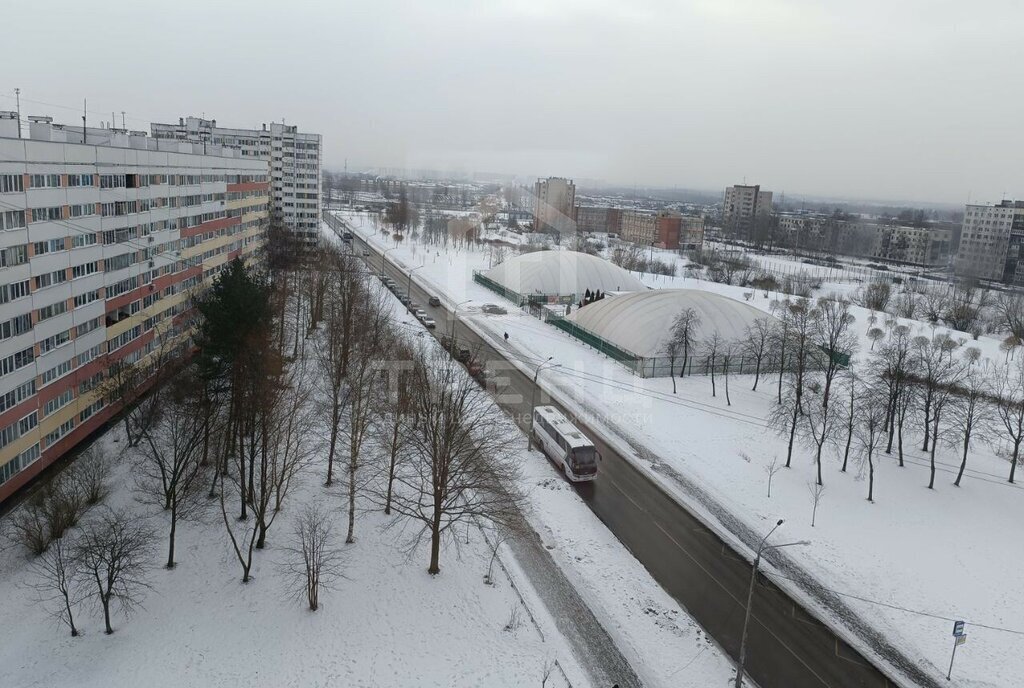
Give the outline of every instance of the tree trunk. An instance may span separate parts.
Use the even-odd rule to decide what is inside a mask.
[[[670,377],[672,381],[673,390],[673,394],[676,394],[677,392],[676,382],[674,374],[674,359],[670,359]]]
[[[799,413],[799,400],[794,405],[794,410],[791,425],[791,429],[788,442],[787,457],[785,467],[790,469],[794,441]]]
[[[935,454],[938,436],[939,424],[939,416],[936,412],[934,420],[934,428],[930,453],[930,478],[928,486],[929,489],[934,489],[935,475],[936,471]]]
[[[874,472],[872,455],[870,451],[868,453],[869,475],[869,488],[868,501],[873,503],[873,476]]]
[[[177,500],[175,500],[171,510],[171,519],[169,536],[168,557],[166,565],[166,569],[172,569],[175,565],[174,557],[175,549],[175,540],[177,516]]]
[[[432,575],[438,574],[440,570],[439,565],[440,541],[441,536],[440,531],[440,513],[435,513],[431,526],[431,545],[430,564],[428,568],[428,573]]]
[[[114,632],[111,624],[110,615],[110,601],[108,596],[101,596],[101,600],[104,612],[105,630],[105,634],[111,634]]]
[[[385,515],[390,515],[391,511],[391,504],[397,459],[397,450],[399,430],[399,423],[395,422],[393,426],[393,432],[389,468],[385,507],[384,512]]]
[[[756,358],[755,377],[753,386],[751,391],[756,391],[758,385],[761,366],[761,357]]]
[[[922,448],[922,451],[929,451],[929,427],[931,419],[930,417],[931,407],[931,401],[929,397],[926,397],[923,410],[924,416],[924,424],[925,430]]]
[[[330,435],[328,459],[328,465],[325,486],[330,487],[333,482],[333,466],[338,434],[338,404],[335,402],[332,409],[332,425]]]
[[[266,536],[268,528],[267,528],[266,524],[261,521],[258,525],[259,531],[258,539],[255,545],[256,548],[261,550],[264,549],[265,545]]]
[[[1014,483],[1016,467],[1018,462],[1021,442],[1021,439],[1017,439],[1014,444],[1014,448],[1011,460],[1011,467],[1008,482]]]
[[[357,461],[355,457],[350,457],[349,468],[348,507],[348,526],[346,539],[345,543],[350,544],[354,542],[355,497],[356,489],[356,481]]]
[[[971,434],[969,430],[965,430],[963,444],[962,461],[956,478],[954,482],[955,486],[959,487],[966,467],[968,456],[970,437]]]
[[[716,397],[716,391],[715,368],[715,364],[714,357],[712,357],[710,362],[711,380],[713,392],[713,397]]]

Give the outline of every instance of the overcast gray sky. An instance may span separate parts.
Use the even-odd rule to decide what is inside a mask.
[[[5,3],[0,107],[13,109],[13,88],[22,88],[24,114],[52,114],[59,121],[76,122],[80,114],[55,105],[77,107],[88,96],[92,122],[127,110],[129,128],[201,112],[230,127],[283,119],[323,134],[328,167],[410,166],[597,178],[612,182],[714,189],[745,180],[781,193],[952,202],[1024,198],[1024,39],[1024,2],[1017,0],[516,0],[212,2],[208,0],[120,3],[52,1]]]

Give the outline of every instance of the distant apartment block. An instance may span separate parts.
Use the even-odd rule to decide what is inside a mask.
[[[581,205],[576,207],[576,218],[577,230],[581,232],[591,232],[617,234],[621,233],[621,224],[622,212],[621,208],[598,206],[585,206]]]
[[[104,398],[99,388],[110,365],[126,362],[148,365],[159,348],[188,346],[192,316],[189,293],[209,282],[232,258],[251,256],[261,245],[268,223],[270,175],[268,162],[224,147],[150,138],[143,132],[62,126],[45,117],[30,117],[29,138],[20,138],[16,113],[0,113],[0,502],[108,420],[120,409],[118,399]]]
[[[923,227],[896,225],[870,220],[844,219],[818,213],[782,213],[778,219],[777,238],[781,244],[800,250],[826,252],[836,254],[871,258],[882,261],[923,266],[942,266],[948,264],[952,253],[953,227],[933,225]]]
[[[575,214],[575,186],[572,180],[558,177],[552,177],[545,179],[538,179],[535,184],[534,191],[534,231],[564,234],[571,234],[576,231]]]
[[[759,185],[735,185],[726,188],[723,200],[723,228],[727,234],[740,238],[751,239],[754,235],[754,231],[759,222],[765,221],[771,216],[772,202],[772,191],[762,191]]]
[[[966,205],[959,247],[955,262],[955,271],[958,276],[969,277],[998,281],[1024,286],[1024,213],[1024,201],[1004,201],[997,205]]]
[[[621,213],[621,238],[635,243],[674,250],[682,248],[690,250],[700,249],[703,243],[704,227],[703,217],[683,216],[675,211],[662,211],[656,212],[633,209],[623,209]]]
[[[309,244],[314,244],[318,241],[321,216],[321,174],[322,142],[320,134],[299,132],[296,126],[279,123],[263,124],[262,129],[218,128],[216,120],[189,117],[179,119],[178,124],[151,123],[151,130],[154,138],[221,145],[240,149],[242,157],[268,161],[270,165],[271,183],[271,210],[272,218],[288,227]]]

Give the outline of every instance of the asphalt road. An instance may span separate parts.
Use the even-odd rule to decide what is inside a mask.
[[[727,545],[680,504],[603,441],[595,430],[577,419],[577,424],[595,443],[603,458],[596,482],[576,485],[580,494],[594,512],[659,582],[732,657],[737,657],[752,565]],[[762,579],[756,589],[748,638],[746,671],[761,688],[886,688],[897,685],[769,580]],[[525,429],[534,392],[532,378],[508,367],[502,340],[485,341],[459,320],[454,331],[461,345],[469,345],[479,358],[497,366],[507,384],[499,401]],[[438,332],[451,332],[452,315],[446,307],[431,308],[427,304],[429,294],[413,282],[412,295],[437,321]],[[873,639],[884,645],[876,648],[912,672],[916,668],[882,639]],[[356,251],[370,250],[369,262],[375,273],[380,272],[382,255],[356,238]],[[383,270],[405,288],[409,277],[388,259]],[[913,685],[940,685],[921,673]],[[552,403],[541,390],[536,403]]]

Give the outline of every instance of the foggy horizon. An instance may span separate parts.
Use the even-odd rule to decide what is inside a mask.
[[[855,4],[798,0],[709,0],[635,3],[511,0],[479,6],[459,0],[437,7],[395,1],[350,8],[299,2],[284,7],[256,2],[241,8],[185,1],[170,7],[139,7],[124,15],[102,15],[108,40],[89,40],[75,29],[96,19],[96,9],[65,2],[7,7],[10,54],[23,56],[0,86],[0,109],[15,109],[14,88],[21,88],[21,115],[52,115],[57,123],[80,124],[82,98],[88,98],[90,126],[114,117],[115,125],[149,131],[149,122],[173,122],[190,115],[217,119],[221,126],[250,127],[281,120],[324,136],[324,167],[332,170],[378,168],[434,169],[600,180],[610,186],[716,190],[744,181],[789,196],[958,204],[1024,197],[1024,176],[1013,154],[1024,142],[1019,123],[1024,98],[1012,88],[1024,62],[1016,32],[1024,17],[1024,6],[1004,0],[940,7],[922,0],[892,4],[874,0]]]

